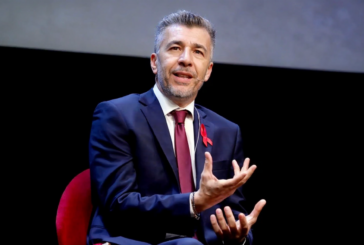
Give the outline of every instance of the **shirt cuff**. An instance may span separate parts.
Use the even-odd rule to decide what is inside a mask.
[[[194,202],[194,196],[195,192],[192,192],[190,195],[190,211],[191,217],[193,217],[197,220],[201,219],[200,218],[200,214],[195,211]]]
[[[195,217],[194,210],[193,212],[192,200],[192,196],[193,196],[191,192],[190,194],[190,198],[189,196],[190,203],[189,201],[190,206],[189,204],[190,208],[190,211],[191,217]]]

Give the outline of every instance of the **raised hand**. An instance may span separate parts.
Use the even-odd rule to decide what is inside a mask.
[[[253,210],[250,214],[246,216],[242,213],[239,214],[237,222],[230,207],[225,207],[224,210],[226,218],[226,222],[223,213],[221,209],[216,209],[216,216],[211,214],[210,219],[212,227],[219,239],[223,241],[229,241],[238,243],[242,243],[249,232],[253,224],[255,224],[259,215],[263,208],[266,203],[265,199],[261,199],[255,206]]]
[[[234,193],[237,188],[246,183],[256,169],[256,165],[249,166],[250,159],[246,158],[243,165],[241,169],[236,161],[234,159],[232,162],[234,173],[233,178],[225,180],[225,179],[220,180],[215,177],[212,172],[213,164],[212,158],[209,152],[205,152],[205,163],[204,168],[201,175],[200,188],[195,194],[195,200],[194,200],[197,213],[207,209],[220,202]]]

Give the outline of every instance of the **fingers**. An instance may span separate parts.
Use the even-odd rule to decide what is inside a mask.
[[[226,212],[228,213],[225,212],[225,214],[229,223],[228,225],[226,222],[223,213],[221,209],[216,209],[216,216],[211,214],[210,219],[211,223],[214,231],[218,237],[222,240],[224,240],[228,238],[231,238],[231,229],[230,222],[234,223],[232,227],[236,227],[234,216],[233,216],[230,208],[225,206],[224,211],[228,211]]]
[[[246,181],[245,182],[250,178],[256,169],[257,167],[256,165],[252,165],[252,167],[251,165],[247,171],[245,171],[246,175],[245,177]]]
[[[234,173],[236,175],[240,173],[246,173],[250,177],[254,172],[257,167],[255,166],[257,165],[253,165],[249,167],[250,160],[249,158],[245,158],[243,165],[241,169],[240,168],[236,160],[234,160],[232,161]]]
[[[224,211],[226,218],[227,223],[230,229],[230,232],[232,236],[237,236],[239,232],[237,227],[235,218],[232,211],[230,207],[226,206],[224,209]]]
[[[239,180],[238,186],[245,184],[250,178],[256,169],[258,167],[255,165],[253,165],[249,167],[250,159],[248,158],[246,158],[241,169],[241,170],[236,169],[235,163],[237,162],[234,159],[233,161],[234,175],[234,179],[236,175]]]
[[[242,170],[247,171],[248,170],[250,162],[250,158],[245,158],[242,169],[240,170],[244,171]]]
[[[236,187],[238,187],[242,185],[247,182],[252,175],[256,169],[257,168],[256,165],[252,165],[250,168],[249,165],[250,159],[248,158],[247,157],[244,161],[243,167],[242,167],[240,171],[240,168],[236,160],[233,160],[232,162],[234,174],[234,176],[231,180],[231,183],[227,182],[227,184],[231,184],[235,186]]]
[[[247,157],[244,161],[243,165],[241,169],[242,172],[248,172],[246,173],[251,175],[249,177],[251,176],[257,167],[255,166],[257,165],[253,165],[249,167],[250,161],[249,157],[248,159]]]
[[[238,217],[240,224],[240,228],[243,236],[246,237],[249,232],[251,226],[248,222],[246,216],[242,213],[240,213]]]
[[[224,211],[226,219],[226,222],[223,213],[221,209],[216,209],[216,215],[212,215],[211,214],[210,219],[213,229],[218,237],[223,240],[228,241],[228,240],[233,241],[240,241],[245,237],[248,232],[246,221],[245,222],[243,221],[245,225],[243,229],[240,225],[237,224],[241,223],[236,221],[233,213],[230,207],[226,206],[225,208],[224,206]],[[238,218],[244,220],[245,218],[244,214],[240,214],[243,216]]]
[[[234,172],[234,176],[238,175],[240,172],[240,168],[236,160],[234,159],[232,162]]]
[[[212,214],[210,217],[211,224],[214,231],[219,239],[223,240],[224,237],[223,234],[222,230],[220,228],[219,224],[218,224],[216,216]]]
[[[233,178],[225,180],[223,179],[219,180],[219,183],[220,181],[222,187],[233,190],[234,188],[234,191],[239,187],[245,183],[246,181],[245,182],[246,173],[239,173],[239,174],[234,176]]]
[[[230,233],[230,230],[225,220],[223,213],[221,209],[217,209],[216,211],[216,215],[218,223],[222,232],[225,236]]]

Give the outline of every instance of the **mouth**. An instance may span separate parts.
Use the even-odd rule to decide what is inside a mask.
[[[190,73],[189,72],[177,71],[178,72],[174,72],[173,75],[177,77],[185,79],[189,79],[193,78],[193,75]]]
[[[186,86],[192,83],[192,78],[194,78],[193,74],[189,72],[185,71],[176,71],[174,72],[173,73],[175,82],[180,85]]]

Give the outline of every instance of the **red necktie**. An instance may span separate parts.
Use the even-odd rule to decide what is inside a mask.
[[[178,167],[179,176],[181,191],[183,193],[193,192],[194,188],[192,176],[191,158],[187,138],[185,130],[184,123],[186,117],[188,113],[185,109],[180,111],[174,111],[171,113],[175,119],[175,151]]]

